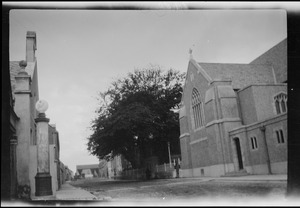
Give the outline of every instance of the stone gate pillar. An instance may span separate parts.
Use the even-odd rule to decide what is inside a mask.
[[[52,195],[52,182],[50,172],[50,166],[49,149],[48,126],[49,120],[50,119],[46,118],[45,112],[48,108],[48,104],[47,102],[43,100],[39,100],[36,104],[36,109],[39,113],[38,118],[34,119],[37,125],[37,174],[35,177],[36,191],[35,195],[38,196]]]
[[[15,87],[15,105],[14,107],[16,115],[19,117],[18,121],[15,125],[16,129],[16,135],[18,139],[18,143],[16,146],[16,155],[17,183],[19,187],[26,186],[30,186],[30,171],[29,167],[30,161],[30,145],[31,131],[30,133],[31,125],[30,101],[31,93],[31,76],[27,73],[25,69],[28,63],[24,60],[19,62],[20,69],[19,73],[15,77],[16,84]]]

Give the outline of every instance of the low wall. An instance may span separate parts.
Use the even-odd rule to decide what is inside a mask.
[[[173,166],[172,164],[165,164],[161,165],[157,165],[153,168],[150,171],[150,178],[154,179],[171,178],[175,178],[176,176],[176,171]],[[141,168],[143,169],[137,169],[125,170],[121,172],[120,172],[115,176],[114,176],[111,178],[118,179],[137,180],[143,180],[147,179],[146,174],[146,168]]]
[[[35,177],[37,173],[37,146],[35,145],[31,145],[30,148],[30,162],[29,166],[30,172],[30,182],[31,192],[31,196],[35,196]]]
[[[55,162],[55,145],[50,144],[49,147],[49,158],[50,172],[52,183],[52,189],[53,195],[55,195],[57,190],[58,190],[57,183],[57,169],[56,165],[57,166]]]

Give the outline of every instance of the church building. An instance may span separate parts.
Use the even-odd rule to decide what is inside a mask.
[[[179,113],[180,128],[181,164],[181,177],[214,176],[223,176],[253,174],[287,174],[287,144],[288,140],[287,127],[287,39],[286,38],[248,64],[222,63],[199,63],[191,57],[188,66]]]

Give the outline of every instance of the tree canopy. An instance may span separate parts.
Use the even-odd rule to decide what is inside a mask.
[[[100,104],[97,110],[97,118],[92,121],[91,128],[93,132],[88,139],[88,149],[90,153],[97,156],[101,159],[108,159],[117,155],[122,155],[131,163],[133,167],[139,167],[140,165],[138,158],[142,159],[154,155],[165,161],[167,150],[165,149],[168,141],[171,143],[171,149],[173,153],[179,153],[179,127],[178,114],[174,113],[171,109],[178,108],[181,98],[182,90],[182,84],[185,78],[185,74],[175,70],[171,69],[165,72],[158,66],[151,65],[148,69],[137,69],[127,75],[126,77],[120,78],[112,82],[108,90],[99,94],[99,98]]]

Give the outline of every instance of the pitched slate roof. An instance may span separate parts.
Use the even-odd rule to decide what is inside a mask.
[[[234,89],[241,89],[251,84],[256,84],[263,83],[270,84],[275,83],[272,67],[269,65],[246,64],[242,64],[220,63],[204,63],[200,62],[202,63],[198,63],[203,70],[206,71],[209,76],[214,80],[221,80],[225,78],[229,78],[232,80],[232,84]]]
[[[277,81],[281,83],[287,81],[287,39],[284,39],[276,45],[255,59],[249,64],[268,64],[273,66],[275,71]]]
[[[14,91],[16,82],[15,77],[17,76],[21,69],[19,65],[19,61],[10,61],[10,78],[12,90],[13,93]],[[26,65],[25,71],[29,74],[27,75],[31,75],[31,79],[33,77],[34,69],[35,62],[27,62],[27,67]]]
[[[20,70],[19,61],[11,61],[10,64],[10,79],[11,83],[12,91],[14,91],[16,82],[15,78]]]

